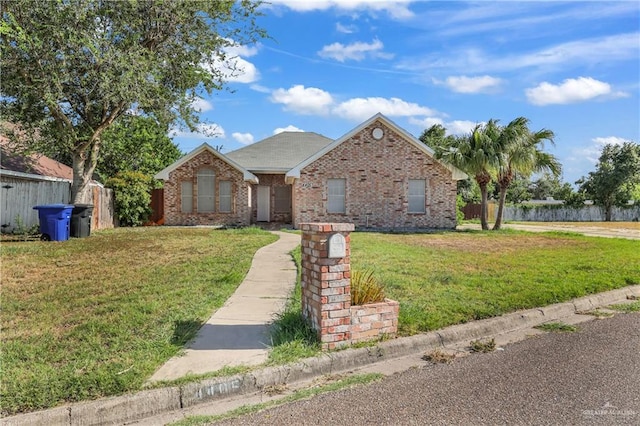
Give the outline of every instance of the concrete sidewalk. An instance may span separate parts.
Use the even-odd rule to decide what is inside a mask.
[[[236,291],[221,308],[216,311],[187,346],[183,354],[172,358],[157,371],[148,381],[172,380],[191,374],[201,374],[218,370],[226,366],[257,365],[266,361],[270,343],[268,329],[276,313],[282,310],[296,282],[296,267],[289,254],[300,242],[300,236],[296,234],[273,231],[271,232],[279,236],[279,240],[258,250],[253,259],[251,267],[247,275]]]

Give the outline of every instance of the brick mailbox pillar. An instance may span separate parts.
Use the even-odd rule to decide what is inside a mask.
[[[354,229],[354,224],[338,223],[304,223],[300,225],[302,232],[301,252],[302,262],[302,275],[301,279],[302,295],[302,312],[317,332],[323,349],[331,349],[343,346],[349,345],[351,341],[351,331],[350,261],[350,234]]]

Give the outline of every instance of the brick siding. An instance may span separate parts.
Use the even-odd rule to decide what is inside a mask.
[[[397,333],[399,310],[399,302],[388,299],[382,302],[350,307],[351,321],[351,343],[373,340],[383,337],[394,337]]]
[[[234,168],[210,152],[204,151],[171,172],[168,179],[164,184],[164,208],[166,225],[213,225],[246,226],[250,224],[250,213],[248,204],[249,190],[249,184],[244,181],[243,173]],[[198,171],[204,168],[214,169],[215,177],[215,200],[214,212],[204,213],[198,213],[197,199],[198,195],[197,180]],[[232,206],[230,213],[219,212],[219,181],[231,181]],[[181,209],[181,184],[184,180],[193,184],[193,213],[183,213]]]
[[[456,227],[456,183],[449,170],[404,139],[381,121],[377,120],[364,129],[303,169],[293,188],[294,205],[293,210],[295,227],[304,222],[340,222],[353,223],[359,228],[396,229],[412,229],[431,228],[450,229]],[[327,180],[332,178],[346,179],[346,214],[327,214]],[[408,179],[426,179],[425,214],[408,213]],[[374,139],[371,134],[375,127],[383,128],[384,135],[381,140]]]

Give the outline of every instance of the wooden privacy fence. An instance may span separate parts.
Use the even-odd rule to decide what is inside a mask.
[[[0,232],[5,233],[14,232],[19,225],[27,229],[39,224],[38,212],[32,208],[37,205],[54,204],[69,204],[71,197],[71,182],[61,179],[27,179],[19,177],[0,175]],[[94,184],[92,188],[93,206],[93,214],[91,226],[93,230],[113,228],[115,224],[114,219],[114,199],[113,190]]]
[[[152,212],[149,221],[151,224],[155,224],[160,225],[164,224],[164,191],[163,187],[158,189],[153,189],[151,193],[151,205],[150,205]]]
[[[481,208],[481,204],[469,203],[461,209],[464,214],[464,220],[476,219],[480,219]],[[495,203],[491,202],[488,205],[488,219],[492,220],[495,219],[496,213],[497,208]]]

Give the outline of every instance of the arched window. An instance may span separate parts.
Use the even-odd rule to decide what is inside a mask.
[[[204,168],[206,169],[200,169],[197,174],[197,211],[200,213],[213,212],[215,204],[215,172],[211,169]]]

